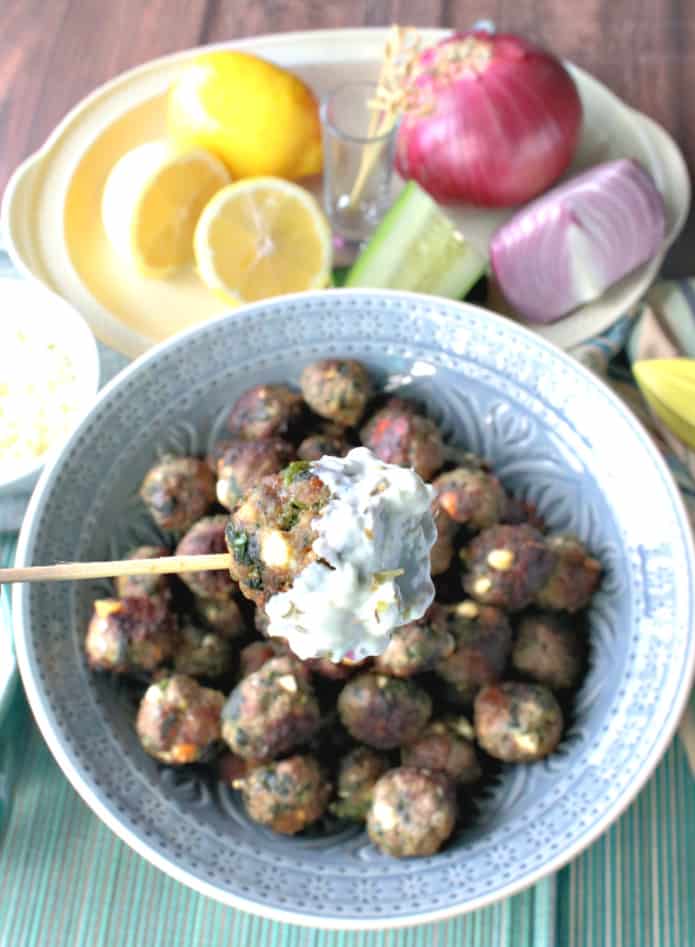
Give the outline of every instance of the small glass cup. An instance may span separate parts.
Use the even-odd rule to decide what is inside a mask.
[[[321,117],[324,157],[323,186],[324,208],[332,228],[336,262],[346,264],[351,262],[374,230],[392,201],[393,168],[397,123],[384,111],[371,107],[377,92],[376,82],[356,81],[339,86],[323,98],[321,105]]]

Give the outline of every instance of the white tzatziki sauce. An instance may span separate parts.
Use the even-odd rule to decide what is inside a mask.
[[[311,526],[318,533],[312,547],[318,558],[297,575],[290,590],[271,596],[264,607],[270,620],[268,635],[285,637],[298,658],[326,657],[335,662],[347,657],[355,661],[384,652],[394,628],[422,617],[435,596],[430,571],[430,551],[437,533],[430,507],[432,490],[413,470],[379,461],[367,448],[355,448],[343,458],[325,456],[310,465],[312,472],[330,489],[331,497]]]

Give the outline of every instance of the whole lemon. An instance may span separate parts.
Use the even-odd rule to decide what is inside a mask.
[[[213,152],[224,161],[234,178],[264,175],[285,178],[291,180],[318,173],[322,166],[321,134],[317,100],[309,88],[296,76],[283,68],[252,55],[233,51],[221,51],[201,55],[185,66],[169,91],[167,116],[169,133],[178,145],[201,147]]]

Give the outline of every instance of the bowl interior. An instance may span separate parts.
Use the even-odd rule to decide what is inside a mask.
[[[340,826],[315,837],[284,839],[248,822],[234,793],[188,769],[175,773],[160,768],[141,751],[132,731],[132,704],[124,686],[86,671],[81,644],[92,602],[105,588],[91,583],[29,586],[16,590],[19,662],[35,713],[57,757],[82,795],[115,830],[154,862],[206,893],[275,916],[315,923],[370,925],[412,923],[472,908],[508,894],[558,866],[597,835],[631,798],[658,760],[677,721],[693,665],[692,606],[693,560],[682,509],[670,477],[643,432],[608,391],[577,365],[534,336],[476,308],[408,294],[335,291],[293,297],[257,305],[194,330],[151,352],[110,385],[52,469],[44,474],[21,539],[19,560],[105,559],[154,537],[136,491],[145,472],[161,452],[203,452],[214,436],[222,411],[245,389],[261,381],[296,381],[304,363],[336,353],[362,359],[387,388],[422,401],[452,441],[486,456],[508,488],[537,504],[550,527],[574,530],[602,562],[606,575],[591,609],[591,668],[576,702],[573,722],[559,752],[542,764],[504,768],[469,825],[445,851],[429,859],[398,861],[378,854],[359,829]]]

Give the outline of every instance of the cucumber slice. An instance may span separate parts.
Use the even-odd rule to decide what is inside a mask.
[[[449,219],[427,193],[414,182],[409,182],[382,220],[349,272],[345,283],[346,287],[385,288],[409,290],[456,299],[462,298],[486,271],[488,261],[479,251],[463,238]]]

